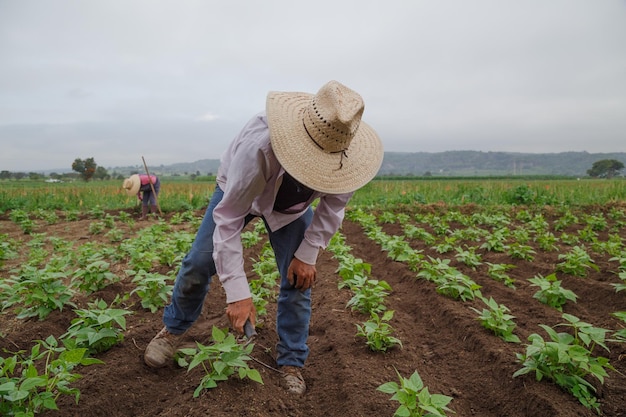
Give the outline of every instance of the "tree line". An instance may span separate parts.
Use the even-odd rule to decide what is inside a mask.
[[[77,157],[72,164],[71,167],[74,172],[61,174],[55,173],[51,173],[47,176],[53,180],[57,181],[81,179],[85,181],[96,180],[123,179],[123,175],[114,173],[110,175],[104,167],[98,165],[93,157],[82,159]],[[591,168],[586,171],[587,175],[592,178],[606,178],[608,179],[621,176],[624,168],[624,163],[614,159],[603,159],[594,162]],[[34,172],[11,172],[3,169],[0,173],[0,180],[21,180],[27,178],[31,180],[41,180],[46,178],[45,174]],[[428,171],[423,176],[433,176],[432,172]],[[197,175],[201,175],[198,170]]]

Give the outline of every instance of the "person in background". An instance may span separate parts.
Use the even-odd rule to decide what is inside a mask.
[[[160,189],[160,181],[158,177],[154,175],[140,174],[135,174],[124,180],[123,187],[128,195],[137,195],[137,197],[141,202],[142,211],[141,220],[145,220],[149,212],[156,214],[158,214],[157,200]]]
[[[144,353],[144,361],[149,367],[158,368],[171,362],[184,334],[199,317],[213,275],[217,274],[226,294],[226,314],[234,331],[242,334],[247,320],[255,326],[256,314],[245,272],[241,234],[246,224],[256,217],[263,218],[281,277],[276,317],[277,342],[276,361],[281,373],[281,381],[289,393],[300,395],[307,390],[301,371],[310,352],[307,344],[311,314],[311,289],[316,279],[316,262],[319,250],[325,248],[342,223],[346,206],[355,191],[367,183],[377,174],[383,160],[383,148],[377,133],[361,119],[365,104],[359,94],[336,81],[329,81],[315,94],[295,92],[269,92],[265,110],[252,118],[235,138],[222,156],[217,175],[217,184],[192,247],[183,260],[176,279],[170,304],[166,306],[163,315],[164,326],[149,343]],[[314,210],[310,205],[317,200]]]

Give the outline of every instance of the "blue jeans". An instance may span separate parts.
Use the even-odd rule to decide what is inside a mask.
[[[142,205],[147,207],[149,205],[156,205],[157,201],[156,199],[159,193],[160,189],[160,179],[157,177],[155,182],[152,185],[148,184],[141,186],[139,190],[143,192],[142,201]],[[154,187],[154,194],[152,191],[152,187]]]
[[[310,206],[300,218],[276,231],[270,232],[267,226],[269,239],[273,249],[281,279],[277,308],[276,326],[279,339],[277,346],[277,365],[303,367],[309,352],[307,344],[311,311],[310,289],[303,291],[294,288],[287,280],[287,270],[295,252],[304,238],[304,234],[312,220],[313,212]],[[182,334],[196,321],[199,316],[213,276],[216,272],[213,256],[213,234],[215,227],[213,211],[223,196],[223,191],[217,186],[211,198],[206,212],[191,249],[184,258],[175,282],[171,302],[164,310],[163,321],[169,332],[173,334]],[[245,220],[246,225],[256,216],[248,215]]]

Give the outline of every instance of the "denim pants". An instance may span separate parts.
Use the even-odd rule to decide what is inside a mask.
[[[267,226],[269,239],[273,249],[281,279],[277,308],[276,327],[279,339],[277,346],[277,366],[303,366],[309,352],[307,342],[311,312],[310,288],[304,291],[293,288],[287,279],[287,271],[295,252],[304,238],[304,234],[313,217],[313,210],[309,207],[300,218],[276,231],[270,232]],[[216,272],[213,256],[213,234],[215,227],[213,211],[223,196],[223,191],[217,186],[211,198],[206,212],[191,249],[186,255],[183,260],[175,282],[171,302],[164,310],[163,321],[169,332],[173,334],[182,334],[196,321],[199,316],[213,276]],[[246,225],[256,216],[248,215],[245,220]]]
[[[160,179],[157,177],[155,182],[151,185],[149,184],[141,186],[139,190],[143,192],[142,201],[142,205],[147,207],[149,205],[156,205],[157,201],[156,199],[159,193],[160,189]],[[152,191],[152,187],[154,187],[154,194]]]

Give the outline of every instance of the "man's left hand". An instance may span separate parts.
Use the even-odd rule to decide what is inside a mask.
[[[304,291],[312,287],[316,278],[316,269],[315,265],[307,264],[294,257],[288,268],[287,277],[288,281],[298,289]]]

